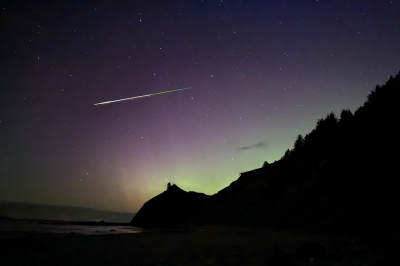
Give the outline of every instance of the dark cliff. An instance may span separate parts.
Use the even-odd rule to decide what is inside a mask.
[[[378,86],[368,95],[368,99],[354,114],[348,110],[343,110],[338,119],[333,112],[317,122],[315,129],[305,136],[299,135],[292,149],[288,149],[282,159],[270,164],[266,163],[262,168],[244,173],[227,187],[212,196],[186,193],[178,188],[163,193],[147,202],[132,221],[139,225],[149,225],[154,221],[164,222],[168,224],[179,223],[250,226],[262,227],[299,228],[313,230],[320,230],[358,232],[389,232],[400,231],[397,226],[400,222],[395,210],[400,209],[400,199],[397,182],[400,175],[400,110],[397,105],[400,98],[400,74],[382,86]]]
[[[137,226],[166,226],[187,224],[204,204],[208,202],[209,196],[201,193],[191,192],[187,192],[181,189],[177,185],[172,185],[164,192],[146,202],[136,215],[132,218],[131,224]]]

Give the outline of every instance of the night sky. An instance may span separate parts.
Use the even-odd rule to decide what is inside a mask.
[[[344,107],[354,112],[366,99],[368,92],[400,71],[400,0],[394,0],[323,0],[287,1],[171,0],[143,1],[8,1],[0,6],[0,200],[88,207],[106,210],[135,212],[149,199],[165,190],[168,182],[174,182],[183,189],[213,194],[230,184],[242,172],[261,167],[264,161],[272,162],[279,159],[288,148],[292,148],[297,135],[310,133],[318,120],[333,110],[338,116]],[[95,103],[177,89],[192,88],[123,102],[94,106]]]

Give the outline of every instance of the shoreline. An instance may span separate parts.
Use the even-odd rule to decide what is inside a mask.
[[[400,247],[398,241],[392,243],[370,239],[352,239],[346,236],[323,234],[315,234],[297,231],[218,227],[198,227],[183,231],[155,229],[149,230],[144,229],[142,233],[132,234],[86,235],[73,234],[29,236],[5,239],[0,239],[0,249],[4,254],[0,259],[1,265],[107,265],[253,265],[273,265],[267,263],[275,256],[277,251],[281,251],[292,260],[293,265],[309,265],[311,258],[298,257],[299,247],[308,243],[316,243],[326,248],[326,256],[312,262],[316,265],[354,265],[354,264],[375,266]]]

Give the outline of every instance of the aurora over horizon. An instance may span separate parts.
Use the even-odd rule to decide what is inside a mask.
[[[135,212],[149,199],[164,191],[169,181],[185,190],[214,194],[238,178],[240,173],[261,167],[264,161],[272,162],[280,159],[286,150],[292,147],[297,135],[310,133],[318,120],[333,111],[338,117],[342,109],[356,110],[365,101],[369,91],[400,71],[400,1],[327,1],[323,0],[297,1],[213,1],[209,0],[155,1],[6,1],[1,4],[1,33],[0,162],[0,201],[9,201],[86,207],[112,211]],[[156,97],[143,97],[139,100],[94,106],[94,103],[157,94],[164,94]],[[190,87],[194,89],[172,93]]]

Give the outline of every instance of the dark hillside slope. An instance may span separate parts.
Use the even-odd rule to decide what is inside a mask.
[[[348,110],[343,110],[338,119],[334,113],[328,114],[326,118],[318,120],[315,129],[305,136],[299,135],[294,144],[293,149],[289,149],[281,159],[271,164],[266,163],[262,168],[244,173],[230,185],[197,206],[198,210],[189,214],[191,223],[198,224],[230,225],[293,228],[315,230],[388,233],[399,231],[398,226],[400,221],[396,214],[400,204],[397,181],[400,176],[400,110],[397,105],[400,98],[400,74],[394,78],[391,77],[385,85],[376,87],[369,95],[367,101],[353,114]]]
[[[341,231],[395,231],[399,222],[395,210],[399,209],[400,203],[397,180],[400,176],[400,133],[399,129],[400,113],[396,103],[400,96],[400,76],[391,79],[383,86],[372,91],[364,105],[353,114],[345,109],[338,120],[332,112],[326,118],[319,120],[315,129],[304,137],[298,137],[292,150],[288,150],[282,159],[261,169],[243,174],[238,180],[212,197],[213,204],[202,210],[196,218],[199,223],[259,226],[270,226]]]
[[[164,192],[146,202],[136,215],[132,218],[131,224],[138,226],[165,226],[187,224],[192,218],[195,213],[197,213],[199,208],[207,202],[209,196],[201,193],[187,192],[181,189],[177,185],[172,185]]]

